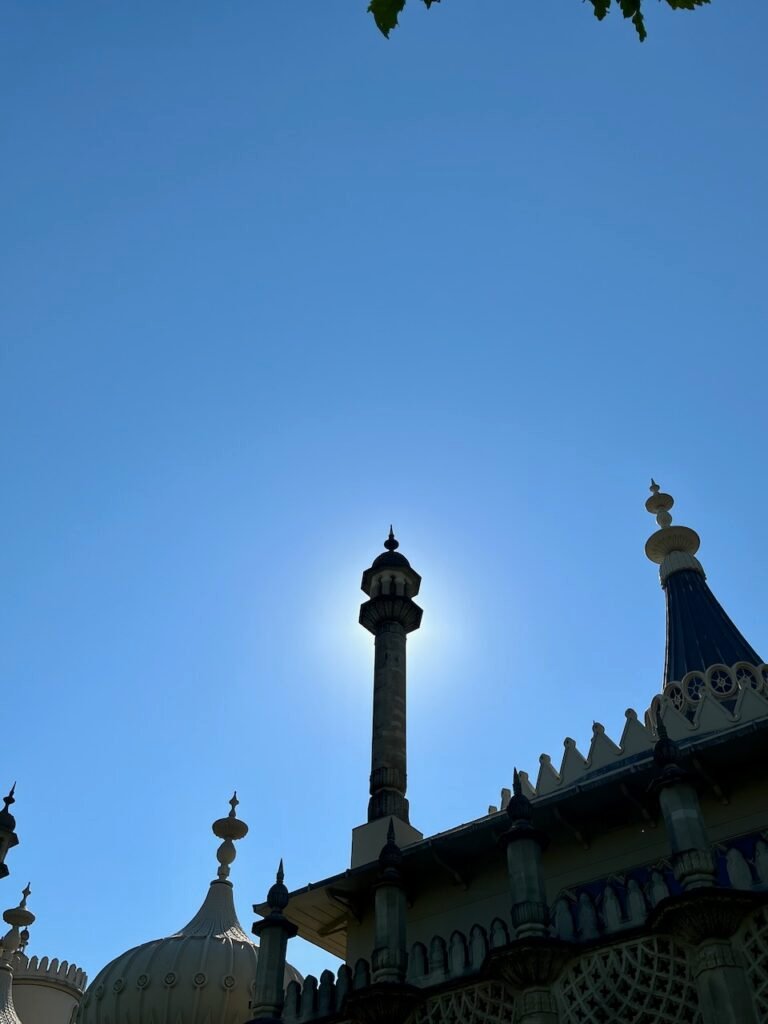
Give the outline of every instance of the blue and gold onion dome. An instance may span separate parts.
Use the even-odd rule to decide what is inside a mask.
[[[249,827],[236,816],[237,799],[234,795],[229,816],[214,822],[213,831],[223,841],[217,853],[220,866],[217,879],[212,882],[201,907],[189,923],[172,935],[144,943],[120,955],[100,971],[86,991],[77,1018],[79,1024],[240,1024],[251,1018],[250,1005],[254,992],[258,947],[243,930],[235,909],[232,884],[228,878],[235,855],[234,841],[244,837]],[[288,964],[285,973],[285,985],[294,980],[301,982],[301,975]]]

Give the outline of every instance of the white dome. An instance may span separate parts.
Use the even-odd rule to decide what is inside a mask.
[[[86,991],[77,1019],[80,1024],[199,1024],[242,1024],[249,1019],[259,949],[243,931],[236,914],[231,883],[220,879],[211,884],[203,905],[191,921],[175,935],[142,944],[116,958],[99,973]],[[285,984],[302,977],[289,965],[285,975]]]

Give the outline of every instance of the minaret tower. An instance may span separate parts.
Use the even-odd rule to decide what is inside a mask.
[[[413,599],[419,592],[421,577],[398,550],[399,544],[391,528],[384,546],[385,550],[362,575],[361,589],[370,598],[361,605],[359,622],[375,637],[372,751],[368,816],[369,828],[356,829],[353,838],[353,865],[376,859],[385,841],[389,820],[394,819],[397,842],[401,847],[422,837],[409,826],[409,806],[406,798],[407,776],[406,749],[406,635],[420,627],[422,610]],[[360,845],[363,830],[370,841]]]
[[[715,664],[729,666],[741,661],[757,666],[762,661],[728,616],[707,584],[704,569],[696,556],[701,540],[695,530],[672,523],[670,511],[674,504],[672,496],[660,491],[659,485],[652,479],[651,494],[645,504],[647,511],[655,516],[659,529],[650,536],[645,546],[646,556],[659,566],[660,580],[666,596],[667,622],[664,676],[664,688],[693,671],[704,672]]]

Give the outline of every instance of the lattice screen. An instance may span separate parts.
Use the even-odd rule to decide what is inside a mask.
[[[431,999],[417,1010],[409,1020],[409,1024],[509,1024],[513,1021],[514,1005],[514,998],[501,982],[491,982],[442,994]]]
[[[768,911],[763,909],[753,916],[744,929],[741,936],[744,950],[746,955],[748,975],[752,985],[759,1019],[768,1021]]]
[[[582,958],[566,970],[559,984],[563,1024],[700,1024],[696,991],[685,952],[668,940],[661,938],[650,938],[598,951]]]

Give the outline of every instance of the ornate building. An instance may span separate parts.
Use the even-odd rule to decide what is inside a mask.
[[[631,709],[617,743],[596,722],[586,757],[566,738],[559,770],[542,754],[537,779],[515,770],[513,792],[502,791],[502,809],[427,839],[411,825],[406,794],[406,638],[422,621],[416,600],[421,579],[401,553],[391,531],[383,552],[363,575],[360,621],[375,637],[372,757],[368,822],[353,831],[351,867],[289,895],[281,879],[258,910],[261,947],[251,1024],[322,1021],[326,1024],[721,1024],[768,1023],[768,822],[765,753],[768,736],[768,668],[718,604],[696,555],[700,541],[694,530],[671,523],[672,499],[653,482],[646,506],[659,525],[646,544],[646,556],[658,565],[667,608],[667,644],[662,692],[654,696],[643,720]],[[282,987],[287,941],[296,933],[345,960],[336,977],[330,972]]]
[[[374,637],[372,758],[367,822],[353,830],[351,864],[332,877],[289,893],[280,867],[253,930],[261,942],[257,948],[238,923],[229,876],[237,842],[247,831],[232,800],[230,814],[214,823],[220,869],[195,917],[176,933],[129,950],[104,968],[85,992],[85,977],[76,967],[27,957],[29,891],[4,917],[11,929],[0,941],[0,1024],[70,1024],[75,1013],[80,1024],[586,1024],[768,1024],[768,821],[765,752],[768,735],[768,668],[726,614],[706,582],[695,531],[671,522],[673,499],[653,483],[646,507],[658,520],[645,552],[658,566],[667,609],[667,640],[663,684],[642,719],[631,709],[616,743],[597,722],[586,756],[567,738],[559,768],[544,754],[535,780],[515,770],[512,790],[478,819],[426,839],[411,823],[406,790],[406,635],[420,627],[419,577],[390,531],[384,551],[363,574],[360,622]],[[345,961],[338,972],[302,979],[287,963],[288,943],[297,934]],[[11,791],[0,814],[0,878],[16,838]]]

